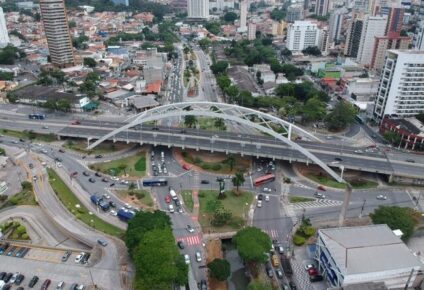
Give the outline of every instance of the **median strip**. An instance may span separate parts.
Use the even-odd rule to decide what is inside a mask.
[[[47,169],[49,178],[49,182],[53,190],[56,194],[62,203],[75,217],[83,222],[87,225],[95,229],[105,233],[111,235],[121,238],[124,233],[124,231],[104,221],[88,210],[62,180],[54,170],[50,168]]]

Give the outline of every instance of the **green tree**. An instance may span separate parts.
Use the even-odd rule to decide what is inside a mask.
[[[215,128],[219,129],[220,130],[224,131],[226,130],[226,126],[224,120],[221,118],[215,118],[214,120],[214,124]]]
[[[234,167],[236,162],[236,158],[234,154],[229,154],[226,160],[226,162],[230,167],[230,171],[232,171]]]
[[[264,282],[260,281],[253,281],[248,284],[247,290],[273,290],[274,288],[270,285]]]
[[[286,11],[282,9],[281,10],[277,8],[276,8],[272,10],[270,15],[273,20],[280,21],[284,19],[286,15]]]
[[[353,123],[357,112],[353,105],[347,102],[342,101],[338,103],[337,104],[333,111],[326,116],[325,121],[329,130],[335,131],[340,130],[345,128],[349,125]]]
[[[374,224],[388,224],[389,228],[393,230],[400,229],[403,233],[402,240],[406,241],[413,235],[415,223],[414,218],[415,211],[411,208],[406,207],[390,206],[379,206],[374,212],[370,214],[371,219]]]
[[[68,24],[69,28],[75,28],[76,26],[76,22],[72,20],[73,21],[68,21]]]
[[[225,225],[231,220],[232,214],[230,211],[225,208],[224,207],[221,203],[215,210],[213,214],[213,219],[212,217],[211,223],[213,226],[220,227]]]
[[[83,60],[84,67],[85,66],[87,66],[92,68],[96,67],[96,62],[93,58],[87,57],[86,56]]]
[[[317,121],[317,120],[321,120],[325,117],[326,113],[326,106],[324,102],[322,102],[319,98],[315,97],[314,97],[307,100],[302,109],[303,113],[303,119],[308,122]]]
[[[190,128],[194,128],[198,122],[197,118],[195,117],[197,116],[191,115],[186,115],[184,118],[184,123],[186,127]]]
[[[206,50],[211,44],[212,42],[207,38],[206,37],[202,38],[202,39],[198,41],[199,46],[204,50]]]
[[[128,188],[129,191],[134,191],[136,187],[136,184],[134,182],[130,182],[132,183],[129,183]]]
[[[239,91],[238,87],[234,85],[229,85],[231,86],[226,87],[224,91],[227,96],[229,97],[229,101],[232,102],[235,100],[239,93]]]
[[[232,179],[232,182],[234,186],[235,186],[237,191],[239,191],[239,187],[244,184],[245,180],[243,173],[243,172],[237,171]]]
[[[221,73],[223,73],[227,70],[229,63],[225,61],[218,61],[211,65],[210,68],[215,75],[217,75]]]
[[[207,22],[205,26],[206,29],[211,33],[215,35],[218,35],[220,31],[220,23],[218,22],[212,21],[214,22]]]
[[[11,81],[12,81],[14,77],[14,73],[12,72],[4,72],[0,71],[0,80]]]
[[[224,17],[223,17],[226,22],[229,22],[234,23],[234,22],[238,17],[238,15],[234,12],[228,12],[224,14]]]
[[[65,99],[60,99],[56,102],[56,106],[57,110],[65,112],[69,112],[71,108],[71,104],[69,100]]]
[[[233,238],[235,245],[241,258],[247,262],[262,263],[266,262],[269,257],[265,254],[271,249],[272,243],[270,237],[260,229],[255,227],[246,227],[245,229],[239,230]]]
[[[226,260],[217,258],[207,264],[208,269],[209,269],[209,276],[220,281],[224,281],[228,279],[229,278],[231,274],[231,270],[229,262]]]
[[[303,55],[304,54],[316,56],[321,56],[321,52],[319,48],[316,46],[308,46],[308,47],[302,50]]]
[[[399,145],[401,141],[401,137],[398,133],[391,131],[386,131],[383,135],[384,139],[391,143],[392,144],[396,146],[398,146]]]
[[[231,81],[227,75],[225,74],[219,74],[217,78],[217,83],[220,88],[225,91],[225,89],[231,85]]]

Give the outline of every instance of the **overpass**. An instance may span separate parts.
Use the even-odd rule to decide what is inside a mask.
[[[240,134],[232,132],[214,132],[195,129],[185,129],[168,126],[150,126],[143,123],[148,121],[168,118],[169,110],[152,114],[138,116],[128,123],[103,123],[92,121],[83,121],[81,125],[69,126],[59,131],[58,136],[65,137],[87,138],[91,148],[105,140],[120,141],[129,143],[150,144],[154,146],[162,145],[163,146],[185,148],[215,152],[222,152],[284,160],[291,162],[316,163],[329,173],[325,166],[337,169],[349,169],[417,179],[422,179],[424,175],[424,164],[414,163],[392,159],[383,152],[376,150],[372,152],[358,151],[359,147],[354,147],[322,143],[314,136],[303,130],[286,123],[282,124],[286,131],[279,134],[271,134],[270,130],[265,130],[269,136],[249,134]],[[179,110],[171,112],[172,117],[184,115],[189,115],[221,117],[227,120],[239,121],[236,116],[229,117],[223,113],[210,111],[211,104],[215,107],[217,103],[208,103],[209,111],[201,110],[197,111],[192,109],[193,104],[184,103],[186,109],[189,105],[191,110]],[[298,136],[302,135],[310,141],[291,141],[291,135],[295,131]],[[264,132],[261,127],[253,125],[254,129]],[[328,173],[336,179],[341,177]],[[267,121],[260,119],[261,124]],[[252,112],[248,111],[250,117]],[[98,141],[90,144],[94,140]],[[287,137],[283,138],[284,133]],[[225,106],[234,106],[225,104]],[[321,160],[324,165],[320,164]]]

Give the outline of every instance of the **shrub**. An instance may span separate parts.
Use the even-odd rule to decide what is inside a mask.
[[[147,195],[143,192],[138,192],[140,191],[136,192],[136,196],[138,199],[142,199]]]
[[[202,163],[201,166],[202,169],[206,170],[210,170],[211,169],[211,165],[208,163]]]
[[[316,231],[315,228],[311,227],[312,226],[308,226],[303,229],[303,233],[305,237],[310,237],[314,235]]]
[[[196,157],[193,161],[194,164],[199,165],[203,162],[202,161],[199,157]]]
[[[293,242],[296,246],[300,246],[304,244],[305,242],[305,238],[301,236],[297,235],[294,235],[293,238]]]
[[[182,151],[182,153],[181,153],[184,158],[186,158],[188,155],[186,151]]]
[[[284,183],[291,183],[291,179],[288,177],[284,177],[283,181],[284,179]]]
[[[128,194],[131,196],[134,196],[135,194],[135,192],[131,190],[130,190]]]
[[[218,171],[222,168],[221,164],[217,163],[213,164],[212,163],[211,169],[215,171]]]
[[[19,225],[16,229],[16,233],[20,235],[24,234],[25,232],[26,234],[26,230],[25,226],[21,225]]]
[[[28,240],[29,238],[28,234],[27,233],[23,233],[25,234],[22,234],[21,239],[24,240]]]
[[[198,195],[198,197],[202,198],[205,197],[205,193],[203,192],[199,192]]]

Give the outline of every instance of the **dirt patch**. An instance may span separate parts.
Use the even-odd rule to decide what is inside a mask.
[[[307,166],[307,165],[300,163],[298,163],[294,165],[296,170],[301,174],[303,175],[312,174],[316,175],[320,173],[324,174],[322,175],[327,175],[325,171],[321,169],[322,168],[316,165],[311,165]],[[346,169],[344,172],[344,177],[347,178],[352,179],[356,179],[360,178],[363,174],[359,171],[349,170]],[[336,172],[338,171],[336,168]]]
[[[209,240],[206,245],[206,251],[207,255],[206,262],[208,263],[212,261],[217,258],[223,258],[222,247],[221,240],[217,239],[213,239],[215,240]],[[227,285],[226,281],[218,281],[214,279],[210,278],[208,278],[209,282],[209,289],[214,290],[227,290]]]
[[[224,161],[227,157],[227,155],[223,153],[220,153],[216,152],[212,153],[204,151],[199,151],[188,149],[185,150],[193,159],[198,158],[199,158],[205,162],[220,162]]]
[[[345,219],[344,227],[358,226],[362,226],[371,225],[372,223],[371,219],[368,217],[364,217],[360,218],[356,217],[357,218],[349,218]],[[320,228],[332,228],[339,227],[338,222],[338,220],[331,221],[313,222],[313,226],[319,229]]]

